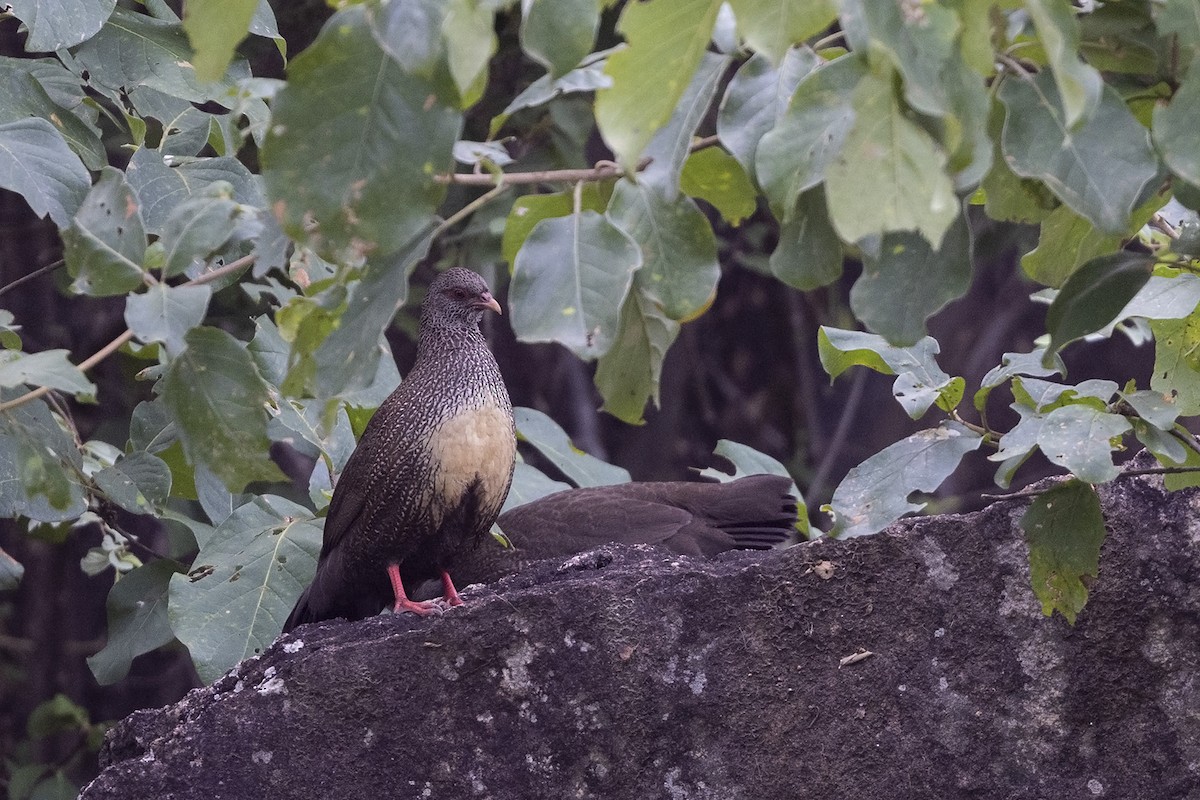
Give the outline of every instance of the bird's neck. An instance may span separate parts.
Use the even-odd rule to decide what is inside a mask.
[[[460,350],[465,348],[486,347],[486,342],[480,329],[473,325],[468,327],[440,325],[423,320],[421,325],[417,353],[418,361],[428,357],[436,357],[443,352]]]

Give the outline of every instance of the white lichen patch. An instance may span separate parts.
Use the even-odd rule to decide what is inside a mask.
[[[958,573],[949,562],[946,554],[935,540],[929,536],[917,541],[915,549],[925,566],[931,582],[940,590],[945,591],[953,587],[960,577]]]
[[[304,646],[304,642],[301,640],[295,640],[297,641],[288,642],[282,645],[282,648],[285,653],[293,654],[301,650]]]
[[[273,758],[273,752],[264,750],[260,750],[252,753],[252,762],[256,764],[265,765],[270,763]]]
[[[505,666],[501,669],[500,684],[502,689],[517,694],[528,694],[534,691],[528,668],[534,657],[535,653],[533,647],[527,642],[522,642],[505,660]]]
[[[688,685],[693,694],[697,696],[701,694],[708,680],[705,675],[702,671],[697,673],[689,680]]]

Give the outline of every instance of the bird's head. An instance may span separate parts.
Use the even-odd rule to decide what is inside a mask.
[[[431,284],[422,308],[422,324],[464,328],[478,325],[486,309],[502,314],[500,304],[492,296],[486,283],[478,274],[463,268],[455,267],[437,276]]]

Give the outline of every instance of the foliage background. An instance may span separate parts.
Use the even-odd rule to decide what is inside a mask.
[[[1196,304],[1187,280],[1194,253],[1199,72],[1188,67],[1200,46],[1196,2],[733,3],[740,30],[718,2],[594,3],[417,0],[349,7],[313,43],[333,11],[318,2],[274,4],[274,21],[254,2],[207,3],[216,16],[153,26],[160,53],[185,48],[147,72],[111,49],[115,28],[147,26],[144,14],[169,20],[179,4],[78,2],[94,31],[55,30],[18,1],[0,22],[0,143],[36,141],[59,147],[44,161],[23,150],[11,163],[37,166],[30,181],[0,169],[0,286],[33,276],[4,294],[4,402],[39,384],[62,391],[50,407],[42,400],[4,411],[5,484],[0,553],[24,567],[16,589],[0,595],[0,737],[11,796],[72,796],[102,730],[94,721],[171,701],[207,672],[232,664],[229,645],[204,631],[214,615],[233,606],[251,636],[240,647],[270,640],[273,609],[212,588],[235,586],[248,543],[279,535],[297,572],[267,568],[273,604],[288,607],[318,537],[328,483],[352,445],[352,432],[412,360],[413,309],[434,270],[459,263],[483,272],[512,313],[487,331],[516,405],[543,411],[599,462],[566,449],[551,421],[529,412],[521,419],[527,458],[553,478],[579,482],[687,479],[693,467],[729,468],[714,452],[720,440],[739,441],[785,466],[803,492],[813,523],[828,531],[832,520],[817,510],[832,500],[843,533],[871,532],[888,519],[846,523],[865,498],[896,509],[969,510],[995,489],[997,446],[1018,466],[1015,489],[1065,465],[1083,480],[1065,485],[1073,520],[1029,514],[1035,583],[1047,609],[1074,616],[1086,599],[1086,578],[1095,572],[1103,525],[1089,515],[1125,429],[1131,425],[1167,465],[1190,436],[1174,422],[1198,410],[1190,317]],[[1071,385],[1038,385],[1036,356],[1025,364],[1026,378],[998,380],[981,436],[940,467],[887,470],[922,485],[882,481],[853,502],[834,497],[842,478],[881,450],[946,425],[980,425],[971,397],[1006,353],[1030,353],[1049,327],[1055,347],[1106,327],[1158,269],[1165,296],[1192,298],[1174,318],[1145,297],[1128,334],[1076,345],[1061,353]],[[1001,438],[1063,409],[1070,440],[1099,444],[1055,466],[1035,446]],[[894,375],[858,368],[831,382],[827,372],[864,364],[892,374],[916,364],[913,393],[951,408],[966,389],[960,422],[921,421],[894,401]],[[598,170],[574,192],[568,183],[517,184],[476,204],[495,171]],[[223,154],[243,163],[210,176],[230,181],[180,195],[153,188]],[[76,365],[135,327],[137,345],[98,361],[85,378],[64,361],[25,360],[61,348]],[[552,92],[509,112],[509,105],[548,71],[580,88],[617,87],[594,94]],[[576,276],[595,290],[576,317],[554,313]],[[114,567],[127,570],[117,585],[131,599],[151,600],[144,614],[109,600],[115,623],[105,625]],[[475,161],[482,185],[441,185],[431,176]],[[1095,378],[1183,399],[1165,409]],[[29,35],[64,38],[58,54],[26,52]],[[804,84],[788,112],[791,88],[821,60],[844,59]],[[1045,305],[1029,298],[1043,287],[1062,289],[1048,325]],[[252,254],[251,270],[222,276],[210,285],[212,271]],[[737,468],[779,468],[725,445]],[[890,339],[844,339],[822,330],[867,328]],[[43,56],[42,68],[64,65],[36,88],[28,58]],[[524,498],[549,484],[525,469],[518,487]],[[118,230],[110,212],[137,207],[137,223]],[[69,436],[49,459],[28,442]],[[289,260],[276,219],[303,246]],[[1095,179],[1076,187],[1063,153]],[[575,258],[573,230],[584,230],[591,257]],[[247,25],[257,25],[226,72],[225,64]],[[941,348],[911,355],[926,329]],[[207,411],[197,398],[233,399],[232,407]],[[182,572],[204,561],[215,570],[190,581]],[[612,176],[642,166],[637,186]],[[223,78],[200,82],[184,62]],[[389,328],[392,302],[412,297]],[[63,521],[29,531],[28,518]],[[38,271],[65,255],[67,269]],[[367,96],[368,123],[353,122]]]

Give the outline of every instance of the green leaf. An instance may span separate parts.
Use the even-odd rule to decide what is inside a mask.
[[[114,465],[101,470],[92,476],[98,487],[115,503],[126,510],[136,513],[151,513],[161,508],[169,498],[172,480],[170,469],[164,461],[156,456],[144,451],[119,458]]]
[[[168,221],[179,206],[190,199],[201,197],[215,185],[224,182],[233,187],[233,199],[242,204],[262,208],[268,205],[257,178],[235,158],[228,157],[199,159],[180,163],[176,166],[167,166],[161,153],[153,149],[143,148],[135,152],[130,160],[126,175],[129,186],[136,192],[147,232],[160,236]]]
[[[522,461],[518,461],[515,466],[512,484],[501,513],[531,502],[545,496],[573,488],[570,484],[564,482],[552,480],[539,470]]]
[[[549,218],[538,222],[515,258],[509,298],[513,330],[522,341],[557,341],[582,358],[590,359],[604,354],[612,345],[618,333],[621,307],[632,283],[633,273],[641,266],[642,257],[637,245],[626,233],[596,212],[586,210],[570,217]]]
[[[1172,172],[1192,184],[1200,184],[1200,57],[1196,58],[1168,105],[1156,105],[1153,114],[1153,135],[1155,144],[1163,159]]]
[[[520,35],[522,49],[536,61],[547,67],[552,77],[561,77],[575,68],[590,51],[597,34],[600,10],[598,0],[530,0],[522,4],[522,16]]]
[[[717,120],[717,133],[722,144],[737,160],[749,176],[754,177],[756,155],[761,138],[776,125],[787,109],[789,100],[803,77],[823,62],[808,46],[789,49],[777,70],[765,55],[757,53],[741,65],[729,83],[721,102]]]
[[[826,202],[823,188],[819,186],[801,193],[796,200],[794,209],[785,215],[781,223],[777,246],[770,256],[769,265],[772,274],[789,285],[802,290],[810,290],[833,283],[841,276],[843,268],[843,250],[841,242],[829,221]]]
[[[43,401],[34,401],[12,408],[0,414],[0,517],[14,518],[24,516],[36,521],[51,523],[76,519],[87,509],[86,497],[79,477],[82,470],[82,458],[74,441]],[[6,392],[0,392],[0,396],[7,400],[13,398]]]
[[[99,170],[107,161],[105,150],[96,127],[88,114],[77,115],[68,109],[81,109],[84,96],[77,79],[54,61],[53,67],[41,61],[0,57],[0,124],[28,122],[30,117],[39,117],[50,124],[87,167]],[[73,159],[52,163],[59,171],[76,172]],[[70,84],[60,90],[61,83],[68,80]],[[90,178],[81,185],[90,186]],[[43,146],[49,146],[48,140],[43,140]]]
[[[1153,390],[1175,398],[1182,416],[1192,416],[1200,414],[1200,316],[1194,313],[1186,318],[1166,320],[1151,320],[1150,325],[1155,337],[1155,362],[1150,385]]]
[[[506,219],[501,247],[503,258],[510,265],[514,264],[516,256],[531,231],[543,219],[572,215],[574,205],[573,192],[565,191],[560,193],[523,195],[515,200]],[[594,182],[583,185],[580,196],[581,208],[602,213],[607,205],[607,200]]]
[[[407,0],[383,4],[379,9],[367,6],[373,34],[379,44],[400,66],[405,72],[432,77],[438,67],[442,66],[446,48],[442,32],[448,5],[444,0]]]
[[[933,249],[924,237],[909,232],[891,232],[884,234],[877,258],[864,253],[862,274],[851,291],[850,303],[856,317],[872,330],[898,346],[913,345],[925,335],[925,321],[949,302],[963,295],[971,285],[972,237],[965,215],[959,215],[943,239],[940,248]]]
[[[1180,412],[1174,397],[1150,390],[1123,392],[1122,397],[1134,410],[1139,417],[1162,431],[1169,431],[1173,429]]]
[[[823,367],[833,379],[851,366],[865,366],[883,374],[895,374],[897,378],[893,385],[893,395],[913,420],[922,417],[934,403],[944,410],[952,409],[962,398],[964,380],[960,377],[951,377],[940,368],[935,359],[940,347],[935,339],[926,336],[910,347],[894,347],[880,335],[820,326],[818,333],[818,352]]]
[[[27,737],[36,740],[43,739],[62,732],[74,732],[88,725],[89,721],[87,710],[75,703],[64,694],[60,693],[41,703],[30,714],[25,725]]]
[[[826,29],[837,18],[837,4],[831,0],[814,0],[798,3],[787,0],[730,0],[737,19],[738,30],[751,48],[768,56],[774,64],[779,64],[790,47]]]
[[[445,17],[442,23],[442,34],[445,41],[450,73],[462,99],[461,106],[465,108],[473,105],[482,93],[487,74],[487,65],[497,48],[497,40],[494,30],[494,11],[492,4],[475,0],[447,0]]]
[[[207,285],[187,286],[172,286],[158,281],[143,293],[130,295],[126,302],[125,321],[139,341],[145,343],[160,342],[165,344],[168,355],[175,357],[185,350],[184,336],[192,329],[200,325],[206,316],[212,293],[211,287]]]
[[[247,483],[258,480],[278,480],[284,477],[268,456],[270,444],[266,431],[268,417],[266,406],[270,399],[267,387],[242,343],[224,331],[209,327],[196,327],[185,335],[186,351],[170,362],[162,381],[162,397],[175,417],[183,444],[192,463],[202,463],[218,475],[231,491],[241,491]]]
[[[608,485],[629,482],[630,478],[628,471],[600,460],[576,448],[567,435],[550,417],[539,411],[530,408],[518,407],[513,410],[519,439],[532,445],[570,480],[580,487]]]
[[[717,89],[730,61],[730,57],[705,52],[667,123],[656,132],[643,150],[643,154],[650,162],[636,177],[637,183],[652,183],[672,202],[678,195],[680,176],[691,147],[696,129],[708,115]]]
[[[106,686],[117,682],[127,675],[134,658],[171,642],[175,637],[168,620],[167,607],[168,586],[172,576],[181,571],[177,562],[165,559],[144,565],[121,576],[109,591],[107,603],[107,642],[104,648],[86,659],[98,683]]]
[[[308,509],[275,495],[263,495],[236,509],[215,531],[199,552],[189,574],[172,577],[169,592],[169,618],[176,635],[188,648],[201,679],[209,684],[241,660],[261,652],[277,637],[299,593],[312,579],[321,545],[322,525]]]
[[[1188,48],[1195,54],[1200,52],[1200,16],[1193,0],[1164,0],[1164,2],[1155,4],[1151,7],[1155,13],[1155,24],[1161,36],[1177,35],[1181,44]]]
[[[1050,61],[1051,69],[1064,114],[1066,128],[1072,129],[1081,121],[1089,117],[1100,101],[1103,81],[1097,70],[1079,59],[1080,46],[1079,31],[1071,5],[1065,0],[1025,0],[1024,5],[1034,23],[1040,40]]]
[[[115,98],[141,87],[194,103],[224,100],[236,91],[236,82],[251,75],[245,61],[236,61],[218,81],[209,82],[198,77],[193,66],[195,55],[180,24],[156,19],[124,8],[116,8],[100,31],[81,45],[74,53],[79,68],[87,70],[89,85]]]
[[[681,198],[672,202],[661,188],[648,182],[634,183],[626,178],[617,182],[607,212],[607,218],[629,236],[641,250],[642,266],[637,275],[637,285],[659,304],[667,318],[686,322],[702,313],[712,301],[720,274],[715,237],[707,219],[690,198]]]
[[[865,58],[856,54],[847,54],[812,70],[799,82],[784,114],[773,128],[761,137],[755,157],[755,169],[758,181],[769,199],[777,218],[782,218],[797,196],[825,180],[827,170],[841,151],[855,120],[855,109],[851,102],[852,95],[866,74]]]
[[[1046,327],[1051,337],[1048,353],[1056,352],[1068,343],[1103,328],[1116,319],[1118,315],[1149,280],[1155,257],[1129,251],[1120,252],[1093,259],[1070,275],[1047,311]]]
[[[0,547],[0,591],[11,591],[17,589],[24,572],[24,566]]]
[[[1087,601],[1088,589],[1084,579],[1097,577],[1100,552],[1105,536],[1104,520],[1099,498],[1092,487],[1078,480],[1070,480],[1038,495],[1022,517],[1020,523],[1030,550],[1031,584],[1046,616],[1058,610],[1072,625]]]
[[[55,349],[32,354],[27,354],[10,350],[0,351],[0,388],[15,388],[23,385],[42,386],[63,391],[73,395],[83,395],[91,397],[96,394],[96,387],[69,358],[69,350]]]
[[[680,188],[685,194],[704,200],[713,206],[729,224],[736,226],[756,211],[757,191],[737,160],[720,148],[710,147],[692,153],[685,162],[680,178]]]
[[[1106,234],[1097,230],[1089,220],[1075,213],[1070,207],[1064,205],[1057,208],[1042,219],[1039,234],[1038,246],[1021,258],[1021,266],[1026,275],[1036,281],[1050,287],[1060,287],[1078,267],[1094,258],[1118,249],[1121,241],[1121,236]]]
[[[944,235],[960,213],[952,182],[945,172],[947,157],[928,133],[907,116],[895,95],[892,78],[867,73],[853,93],[852,101],[855,117],[841,149],[826,170],[826,192],[831,221],[842,238],[849,242],[891,231],[915,230],[925,237],[934,248],[940,247]],[[871,197],[871,203],[863,204],[863,197]]]
[[[711,37],[720,3],[716,0],[675,0],[669,3],[632,3],[625,5],[618,27],[629,43],[629,47],[610,56],[605,71],[613,80],[613,86],[596,92],[595,114],[597,124],[606,142],[627,172],[634,172],[642,152],[657,130],[668,121],[704,54]]]
[[[1114,90],[1105,88],[1094,113],[1072,129],[1060,110],[1058,90],[1049,74],[1043,71],[1029,80],[1006,79],[998,95],[1007,108],[1002,139],[1003,154],[1016,175],[1043,180],[1057,197],[1104,232],[1119,235],[1127,233],[1131,213],[1145,186],[1156,177],[1158,166],[1146,129],[1135,119]],[[1111,158],[1112,152],[1121,152],[1122,158]]]
[[[985,209],[988,216],[996,220],[1014,222],[1039,223],[1059,204],[1045,185],[1040,181],[1022,178],[1012,171],[1001,151],[1001,142],[1005,113],[1004,105],[993,100],[988,132],[992,140],[993,157],[991,167],[982,183],[982,190],[985,196]]]
[[[1028,377],[1018,377],[1013,379],[1013,394],[1017,401],[1042,413],[1046,413],[1060,407],[1074,403],[1080,403],[1101,411],[1107,410],[1108,404],[1119,391],[1116,382],[1100,379],[1090,379],[1074,385],[1056,383]]]
[[[193,65],[199,81],[216,81],[223,76],[235,52],[237,45],[246,37],[258,5],[258,0],[207,0],[199,3],[194,2],[185,4],[182,25],[195,51]]]
[[[105,167],[97,184],[91,189],[68,228],[63,231],[64,255],[69,272],[75,279],[71,289],[79,293],[97,295],[124,294],[143,285],[144,275],[142,264],[147,244],[147,240],[136,198],[120,171],[111,167]]]
[[[540,77],[514,98],[506,108],[492,120],[489,129],[489,136],[494,137],[511,115],[522,109],[540,106],[563,94],[578,92],[589,92],[612,86],[612,79],[604,73],[607,58],[611,50],[594,53],[584,59],[578,68],[557,79],[552,78],[549,74]]]
[[[159,240],[165,251],[164,276],[170,277],[182,274],[198,262],[202,262],[219,249],[234,235],[236,223],[241,213],[240,205],[232,199],[232,186],[223,182],[214,182],[178,204],[164,223]]]
[[[90,176],[77,155],[71,150],[51,123],[39,118],[30,118],[25,120],[0,123],[0,188],[11,190],[23,196],[36,215],[43,217],[47,215],[61,228],[67,226],[87,196],[90,186]]]
[[[38,0],[8,0],[13,14],[27,26],[29,31],[24,47],[27,52],[51,52],[75,46],[89,39],[99,31],[114,9],[116,0]]]
[[[850,470],[836,490],[829,505],[822,507],[834,516],[834,524],[830,536],[850,537],[876,533],[903,515],[922,510],[926,503],[912,503],[909,498],[915,492],[933,492],[957,467],[966,453],[976,450],[982,442],[982,437],[957,423],[947,422],[936,428],[923,430],[886,448]]]
[[[1102,411],[1088,405],[1070,404],[1053,410],[1045,417],[1037,438],[1038,446],[1050,461],[1066,468],[1082,480],[1092,483],[1101,483],[1115,478],[1121,471],[1111,463],[1112,445],[1109,440],[1132,430],[1126,417]]]
[[[666,352],[677,337],[680,327],[678,323],[666,317],[656,303],[635,285],[622,307],[619,332],[613,347],[598,360],[595,376],[595,384],[604,401],[602,409],[629,424],[644,424],[643,414],[648,400],[658,406],[661,371]]]
[[[407,246],[429,227],[446,190],[434,180],[434,174],[450,171],[452,146],[458,137],[462,114],[440,101],[434,83],[403,71],[374,41],[362,5],[338,11],[326,24],[316,42],[290,63],[288,85],[274,98],[272,129],[262,149],[263,173],[272,204],[288,233],[331,260],[355,263],[365,257],[382,258]]]

